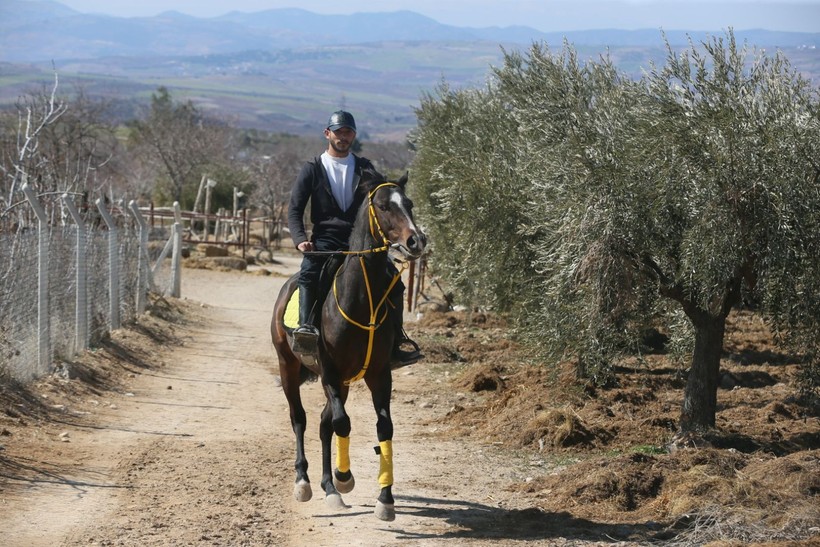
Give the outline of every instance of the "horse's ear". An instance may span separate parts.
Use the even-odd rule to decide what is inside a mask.
[[[409,172],[406,171],[402,177],[397,181],[397,184],[403,189],[404,189],[408,181],[409,177]]]
[[[379,173],[376,169],[371,167],[367,167],[362,170],[361,181],[361,185],[369,191],[373,190],[379,184],[384,180],[384,176]]]

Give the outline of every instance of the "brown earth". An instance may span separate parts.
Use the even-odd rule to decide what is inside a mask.
[[[150,313],[128,328],[117,331],[102,347],[59,366],[56,373],[29,386],[3,385],[0,397],[0,546],[152,545],[562,545],[774,545],[820,544],[820,425],[817,408],[799,402],[794,359],[776,351],[762,322],[750,313],[735,314],[723,366],[716,432],[705,439],[679,441],[673,453],[666,450],[676,430],[682,392],[682,370],[661,353],[620,364],[618,386],[604,390],[574,385],[569,370],[553,371],[526,362],[500,318],[484,313],[429,312],[407,327],[428,355],[423,362],[395,372],[393,401],[396,520],[386,524],[372,515],[378,489],[375,420],[366,387],[356,383],[347,406],[353,422],[351,457],[358,487],[343,498],[352,508],[342,513],[327,508],[319,495],[320,447],[316,431],[323,398],[318,383],[307,383],[302,390],[309,421],[307,447],[315,499],[301,504],[292,499],[294,443],[267,327],[275,293],[298,262],[283,256],[268,275],[186,268],[183,277],[183,299],[155,299]]]

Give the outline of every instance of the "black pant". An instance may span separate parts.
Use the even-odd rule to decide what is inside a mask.
[[[312,255],[306,254],[303,258],[298,283],[299,287],[305,287],[314,291],[319,290],[319,282],[322,270],[328,260],[333,255]],[[348,249],[348,245],[346,241],[342,241],[335,237],[330,235],[317,235],[312,240],[315,251],[343,251]],[[339,265],[342,260],[338,260]]]

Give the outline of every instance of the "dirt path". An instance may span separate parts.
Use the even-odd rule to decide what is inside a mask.
[[[284,278],[186,269],[183,281],[183,297],[202,303],[202,321],[181,328],[185,344],[151,356],[153,368],[134,371],[125,392],[105,392],[70,409],[48,451],[16,461],[19,468],[5,476],[7,487],[0,491],[0,546],[150,545],[432,545],[444,540],[459,545],[565,544],[569,541],[545,532],[558,526],[568,538],[591,524],[556,515],[547,524],[542,513],[519,506],[506,484],[524,480],[537,462],[521,461],[490,448],[443,437],[433,421],[474,395],[447,390],[442,365],[423,362],[395,373],[393,406],[397,520],[386,524],[372,515],[377,492],[378,459],[374,452],[375,419],[367,390],[361,382],[353,388],[348,408],[353,424],[351,455],[357,487],[343,498],[351,508],[343,514],[326,509],[320,491],[320,445],[316,434],[323,397],[317,382],[302,388],[309,422],[307,448],[315,499],[301,504],[292,499],[294,443],[285,399],[277,382],[277,369],[267,330],[273,299]],[[7,443],[9,457],[14,460],[14,444],[26,443],[26,438]],[[43,442],[41,431],[33,429],[31,441]],[[295,261],[279,271],[293,271]]]

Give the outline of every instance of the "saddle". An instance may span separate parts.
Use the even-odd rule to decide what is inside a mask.
[[[321,307],[325,299],[331,288],[333,278],[343,262],[343,257],[332,256],[326,260],[319,278],[319,284],[317,292],[317,300],[314,304],[314,319],[313,324],[319,329],[321,318]],[[299,288],[297,284],[295,289],[288,301],[283,320],[286,329],[290,332],[299,327]]]

